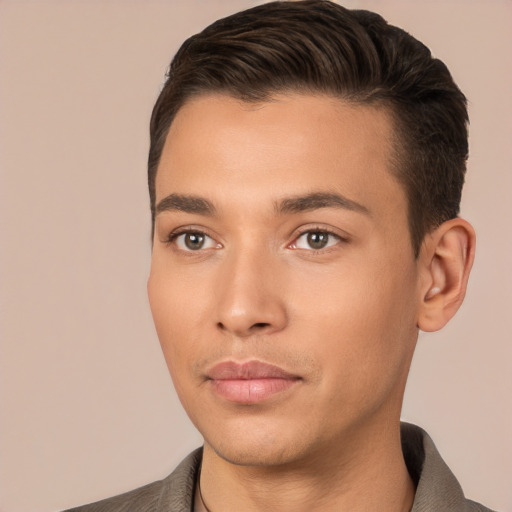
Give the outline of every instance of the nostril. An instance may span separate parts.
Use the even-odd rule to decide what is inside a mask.
[[[222,322],[217,322],[217,328],[222,331],[232,331],[242,336],[244,332],[246,336],[247,335],[252,332],[255,332],[263,330],[267,328],[272,325],[270,323],[262,322],[258,322],[251,325],[242,329],[237,329],[236,326],[231,326],[227,325]]]
[[[253,324],[252,329],[261,329],[269,326],[271,324],[267,323],[259,322],[261,323],[257,323]]]

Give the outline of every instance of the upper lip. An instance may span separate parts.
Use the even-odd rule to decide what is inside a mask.
[[[207,372],[207,377],[212,380],[243,380],[271,378],[290,379],[299,379],[299,376],[292,374],[277,366],[259,361],[255,360],[241,363],[233,361],[222,362],[217,364]]]

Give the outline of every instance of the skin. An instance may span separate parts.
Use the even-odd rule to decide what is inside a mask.
[[[202,494],[210,511],[410,510],[415,492],[404,463],[400,445],[399,422],[403,393],[419,329],[438,330],[453,315],[463,298],[474,249],[474,232],[461,218],[449,221],[427,236],[418,259],[414,258],[408,226],[406,193],[391,173],[393,124],[386,109],[351,104],[326,96],[290,94],[277,96],[267,103],[248,104],[224,95],[206,95],[191,100],[180,109],[170,129],[156,175],[157,214],[148,294],[156,328],[173,381],[183,406],[205,440],[201,482]],[[227,361],[243,362],[257,360],[278,366],[298,378],[291,387],[258,403],[234,403],[218,395],[207,376],[213,365]],[[296,199],[314,194],[337,194],[348,200],[343,204],[313,204],[300,208]],[[327,240],[324,248],[312,248],[308,234]],[[209,201],[211,211],[205,211],[202,201],[174,201],[176,194],[182,199],[193,197]]]

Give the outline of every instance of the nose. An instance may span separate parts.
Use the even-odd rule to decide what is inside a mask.
[[[278,262],[274,261],[276,257],[272,255],[264,255],[260,252],[249,250],[232,255],[226,259],[218,288],[219,292],[217,304],[217,327],[221,330],[240,338],[244,338],[258,334],[271,334],[284,329],[287,324],[288,318],[284,294],[284,288]]]

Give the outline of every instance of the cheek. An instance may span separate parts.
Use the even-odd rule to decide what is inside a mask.
[[[178,280],[153,264],[148,281],[148,297],[153,318],[158,337],[169,369],[173,377],[182,365],[181,361],[189,356],[193,345],[190,335],[186,338],[187,343],[181,343],[188,325],[188,329],[195,324],[190,318],[191,310],[188,306],[190,300],[187,287],[182,285]]]
[[[307,333],[304,340],[317,338],[317,344],[312,346],[323,365],[339,375],[335,377],[346,386],[371,386],[377,376],[389,380],[408,365],[416,337],[415,314],[415,270],[413,264],[404,265],[399,270],[387,262],[375,260],[355,263],[344,268],[303,284],[300,294],[295,293],[294,315]]]

